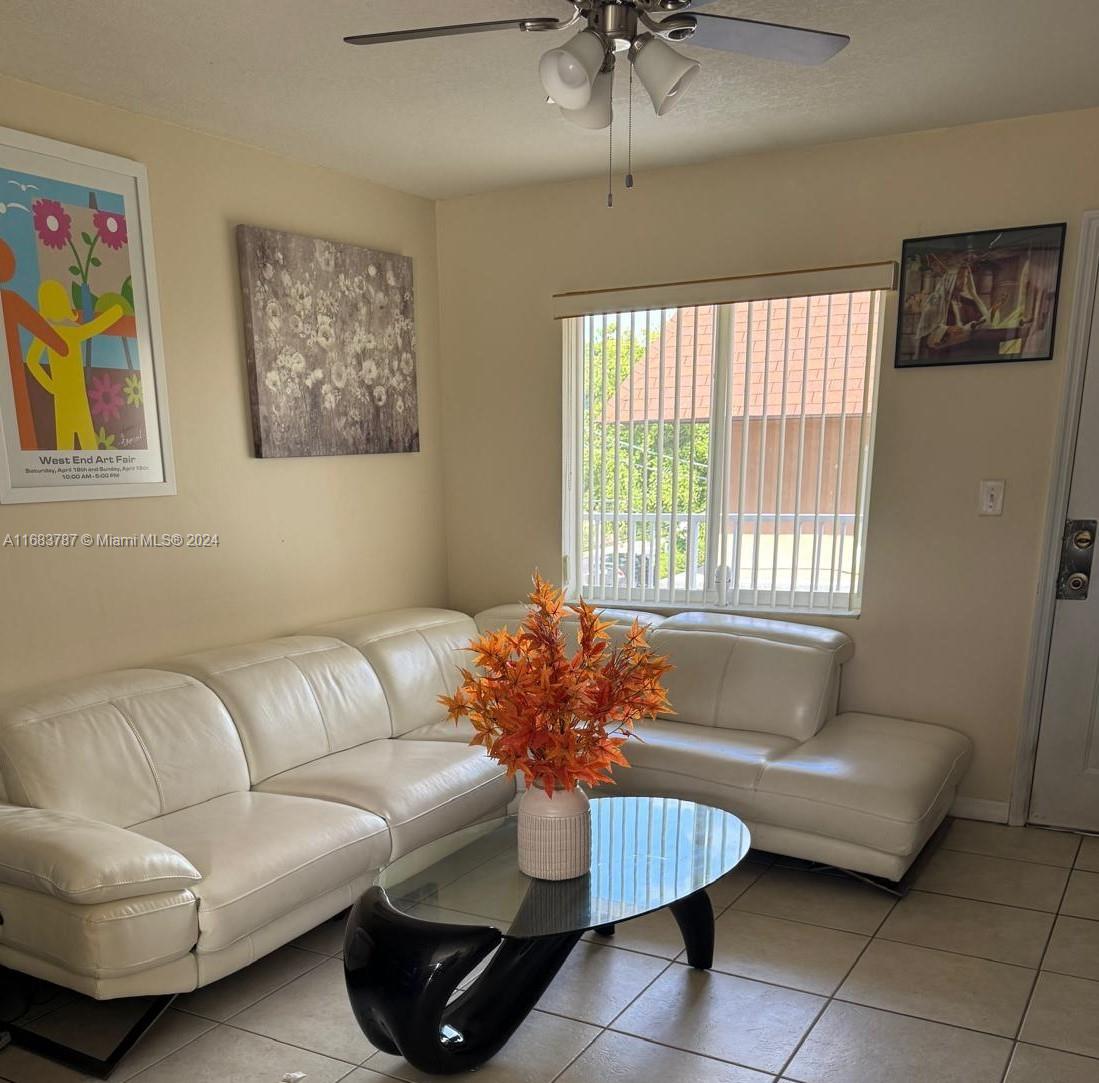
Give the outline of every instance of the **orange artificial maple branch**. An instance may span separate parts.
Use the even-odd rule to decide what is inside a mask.
[[[527,616],[516,632],[492,631],[473,639],[468,649],[474,656],[478,673],[461,669],[461,682],[453,695],[439,697],[453,722],[468,717],[476,732],[470,744],[485,747],[489,755],[507,768],[509,777],[522,772],[528,786],[540,786],[550,795],[556,787],[571,790],[582,782],[591,786],[613,782],[612,766],[629,766],[622,749],[638,720],[672,712],[661,679],[672,668],[668,660],[653,653],[637,619],[620,646],[611,647],[607,622],[585,601],[567,605],[563,593],[536,574]],[[578,648],[570,658],[560,620],[569,611],[578,615]]]

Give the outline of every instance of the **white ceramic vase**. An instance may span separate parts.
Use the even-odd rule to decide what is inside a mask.
[[[555,790],[551,797],[540,787],[527,789],[520,801],[518,813],[518,859],[520,870],[530,877],[548,880],[564,880],[581,876],[590,871],[591,843],[591,813],[587,795],[578,787],[571,790]]]

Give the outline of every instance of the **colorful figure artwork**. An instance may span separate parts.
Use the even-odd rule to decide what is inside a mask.
[[[133,163],[67,147],[74,157],[121,165],[119,175],[101,168],[77,169],[30,148],[65,146],[0,129],[0,293],[7,364],[0,367],[0,422],[7,479],[0,477],[0,500],[81,499],[92,496],[143,495],[137,492],[90,491],[122,485],[163,485],[169,481],[162,444],[163,393],[153,342],[160,340],[149,311],[147,250],[136,215],[144,185],[143,171]],[[30,490],[57,490],[33,496]],[[86,487],[86,496],[73,490]]]
[[[9,358],[9,366],[16,411],[19,441],[22,448],[32,449],[37,446],[26,377],[23,365],[21,332],[25,332],[37,342],[56,351],[58,356],[67,357],[69,345],[37,310],[16,291],[0,288],[0,311],[5,331],[5,343]],[[0,284],[11,280],[16,269],[15,258],[10,247],[0,238]]]

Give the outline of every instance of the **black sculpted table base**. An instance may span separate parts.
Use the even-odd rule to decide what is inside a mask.
[[[675,919],[683,937],[688,964],[693,968],[707,970],[712,967],[715,935],[713,908],[707,892],[703,889],[671,903],[667,907]],[[595,926],[596,934],[607,939],[615,934],[616,928],[614,924]]]
[[[581,931],[528,939],[505,939],[495,928],[442,924],[409,917],[394,908],[381,887],[368,890],[350,914],[345,941],[345,976],[352,1009],[367,1038],[382,1051],[401,1056],[416,1069],[433,1074],[453,1074],[478,1067],[495,1055],[529,1014],[582,935]],[[489,964],[467,990],[450,1000],[460,983],[493,949],[498,949]]]
[[[477,1068],[499,1052],[537,1004],[581,937],[593,929],[599,936],[613,936],[617,925],[666,908],[672,912],[682,934],[688,964],[698,969],[711,968],[714,950],[714,914],[706,889],[735,867],[749,851],[750,835],[744,824],[729,812],[673,798],[608,797],[591,800],[591,863],[587,874],[560,882],[530,878],[519,867],[516,817],[471,826],[441,840],[436,861],[430,851],[401,854],[381,871],[350,913],[345,934],[345,981],[355,1017],[372,1044],[427,1074],[448,1075]]]
[[[402,1057],[414,1068],[431,1074],[454,1074],[480,1067],[503,1047],[537,1003],[586,930],[526,938],[504,937],[495,928],[444,924],[413,918],[392,907],[383,888],[370,888],[351,911],[345,939],[345,976],[352,1009],[366,1037],[381,1050]],[[704,889],[668,905],[683,935],[689,965],[703,970],[713,965],[714,912]],[[460,984],[495,948],[496,954],[475,981],[457,997],[450,999]],[[614,925],[597,928],[601,935],[613,935]]]

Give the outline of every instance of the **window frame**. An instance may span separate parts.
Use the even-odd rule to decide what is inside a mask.
[[[613,589],[594,590],[595,584],[585,585],[584,598],[600,605],[664,612],[691,610],[784,616],[857,617],[862,613],[880,379],[886,342],[885,329],[891,289],[878,285],[869,288],[831,289],[809,295],[810,299],[841,293],[852,297],[860,292],[870,294],[863,412],[840,415],[861,420],[863,436],[856,475],[855,512],[849,513],[820,509],[799,516],[814,521],[818,537],[821,523],[854,519],[851,589],[783,590],[776,586],[733,586],[723,602],[718,584],[722,568],[738,566],[743,520],[750,515],[759,523],[788,517],[780,506],[771,513],[722,513],[722,502],[712,497],[724,487],[735,464],[730,459],[732,423],[735,419],[728,393],[734,366],[717,360],[731,356],[735,306],[755,301],[706,302],[696,305],[644,306],[644,310],[682,315],[713,304],[715,308],[706,511],[685,513],[689,531],[700,517],[708,538],[716,537],[723,520],[737,519],[736,556],[721,565],[719,546],[706,544],[702,586],[640,588],[654,597],[622,598],[617,578]],[[594,316],[604,320],[617,319],[619,328],[639,312],[638,308],[562,318],[563,393],[562,570],[566,596],[575,600],[581,593],[581,569],[583,565],[584,487],[580,472],[584,464],[584,424],[595,425],[584,411],[584,322]],[[655,519],[657,539],[662,518],[677,513],[658,510],[633,512],[634,517]],[[794,298],[761,298],[768,303]],[[664,366],[663,341],[659,355]],[[800,416],[784,412],[782,418]]]

